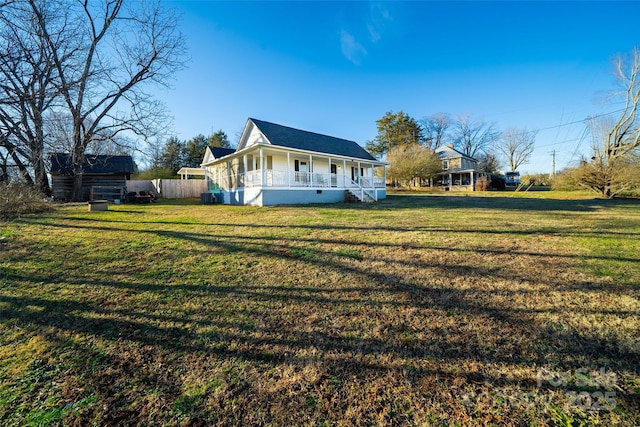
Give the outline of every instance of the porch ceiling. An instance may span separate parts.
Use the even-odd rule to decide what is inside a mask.
[[[472,172],[477,173],[481,173],[483,172],[473,169],[465,169],[458,168],[454,169],[449,169],[445,171],[438,173],[438,175],[445,175],[461,173],[470,173]]]
[[[245,155],[258,155],[260,148],[262,148],[265,155],[271,155],[277,153],[285,156],[288,151],[292,156],[304,158],[310,156],[317,158],[322,158],[343,161],[350,163],[358,163],[376,166],[388,166],[388,162],[358,158],[348,157],[327,153],[296,149],[266,144],[256,144],[219,159],[216,159],[202,166],[211,166],[231,160],[241,158]]]

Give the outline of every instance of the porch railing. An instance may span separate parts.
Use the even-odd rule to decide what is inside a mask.
[[[223,173],[220,177],[212,176],[211,180],[217,184],[222,189],[226,190],[247,187],[279,187],[283,188],[294,187],[335,188],[367,188],[371,190],[385,186],[384,178],[380,177],[369,178],[363,177],[357,177],[356,181],[352,180],[350,176],[336,174],[309,172],[291,171],[291,172],[269,169],[263,170],[256,170],[228,175]]]
[[[374,177],[373,182],[375,188],[385,188],[386,186],[386,181],[384,177]]]

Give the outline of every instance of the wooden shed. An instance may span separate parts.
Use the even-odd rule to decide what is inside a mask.
[[[103,199],[108,200],[122,199],[126,190],[126,182],[134,171],[132,156],[101,155],[86,154],[83,166],[83,176],[81,201],[86,201]],[[55,153],[50,156],[53,196],[59,200],[71,200],[73,192],[73,168],[71,155],[64,153]]]

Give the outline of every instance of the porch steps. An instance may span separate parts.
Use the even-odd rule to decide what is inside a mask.
[[[374,202],[375,200],[367,194],[365,192],[363,200],[360,197],[360,192],[355,192],[351,190],[347,189],[348,190],[345,190],[344,202],[347,203],[358,203],[363,202],[367,203]]]

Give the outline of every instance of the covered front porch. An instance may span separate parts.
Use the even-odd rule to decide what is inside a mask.
[[[464,170],[459,169],[455,170],[445,170],[439,174],[439,184],[448,191],[475,191],[475,186],[479,178],[487,177],[485,173],[472,169]]]
[[[386,163],[339,157],[322,154],[290,150],[260,145],[254,146],[204,165],[205,175],[211,190],[222,192],[235,192],[247,189],[282,189],[313,190],[332,189],[339,190],[350,189],[361,193],[364,198],[364,192],[375,200],[386,197]]]

